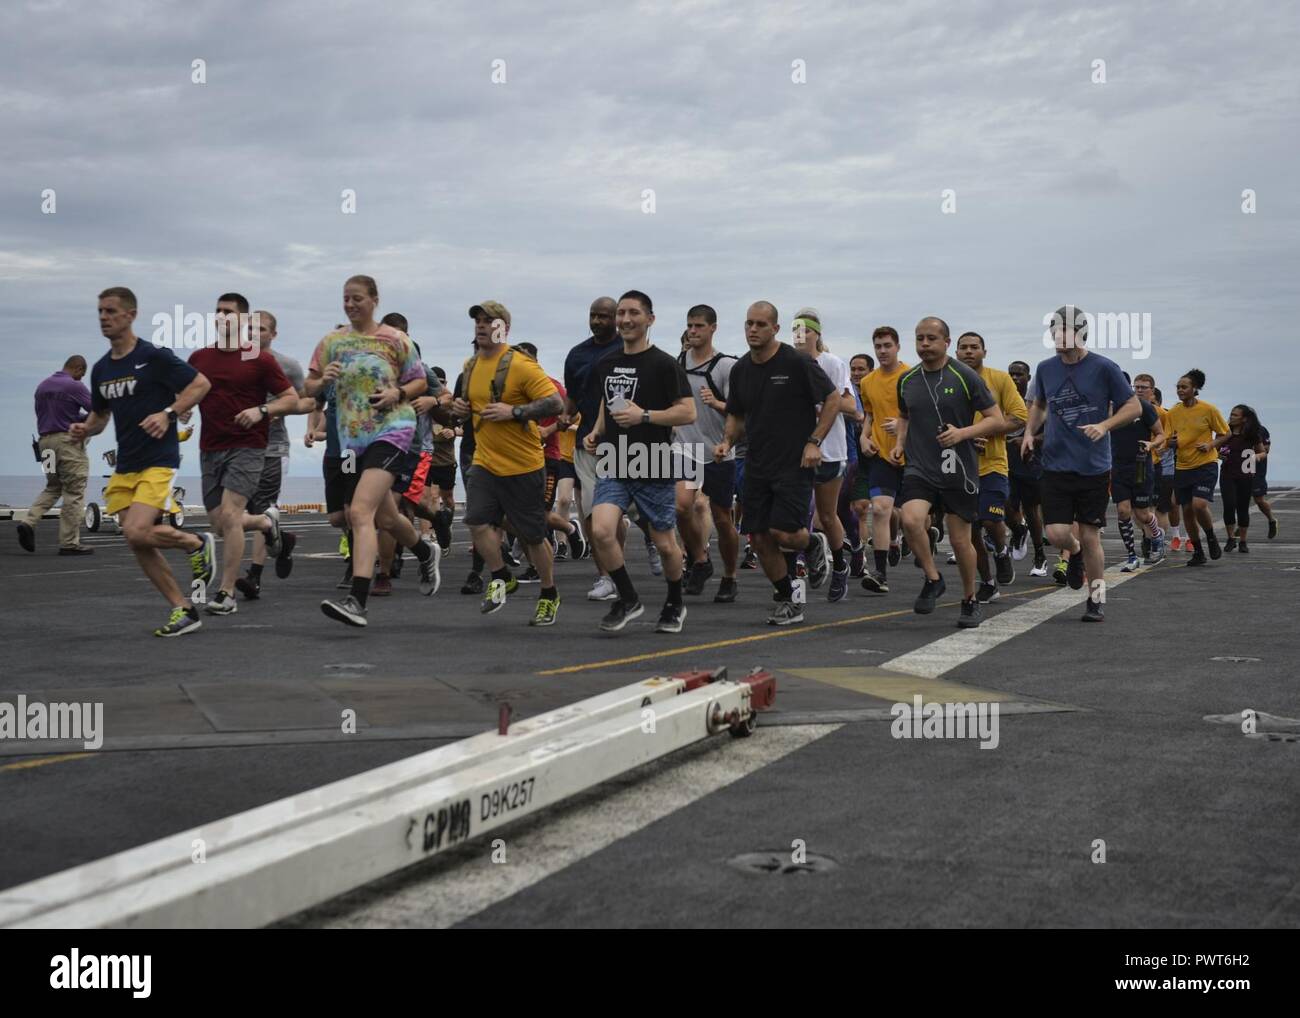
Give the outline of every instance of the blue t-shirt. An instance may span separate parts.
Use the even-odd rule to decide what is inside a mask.
[[[593,370],[597,362],[607,356],[623,354],[623,343],[616,334],[612,340],[603,345],[596,344],[593,337],[575,346],[566,357],[563,383],[568,395],[575,403],[582,417],[575,439],[577,448],[581,448],[583,439],[592,429],[597,421],[603,397],[599,384],[588,384],[589,380],[595,377]]]
[[[172,422],[160,439],[151,438],[139,425],[144,418],[167,409],[198,374],[194,368],[180,359],[168,348],[139,340],[123,358],[114,359],[111,350],[95,363],[91,373],[92,408],[99,413],[111,411],[117,439],[116,472],[133,473],[152,467],[178,468],[180,459],[176,422]]]
[[[1094,442],[1080,429],[1083,425],[1100,423],[1110,417],[1115,409],[1132,399],[1133,392],[1115,361],[1088,351],[1079,363],[1065,364],[1056,355],[1039,363],[1034,374],[1035,395],[1047,403],[1045,432],[1042,448],[1042,464],[1045,471],[1072,472],[1092,476],[1110,472],[1112,465],[1110,435]]]

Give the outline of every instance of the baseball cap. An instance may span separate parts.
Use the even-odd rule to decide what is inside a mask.
[[[1057,309],[1052,318],[1052,327],[1063,326],[1070,326],[1081,339],[1086,338],[1088,330],[1088,326],[1085,312],[1080,308],[1074,305],[1066,305]]]
[[[504,304],[493,300],[486,300],[470,307],[468,313],[470,318],[474,318],[481,313],[488,315],[493,320],[500,319],[505,321],[507,326],[511,325],[511,316]]]

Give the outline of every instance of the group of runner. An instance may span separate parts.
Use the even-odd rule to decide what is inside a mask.
[[[343,286],[344,323],[320,340],[306,370],[274,349],[276,318],[233,292],[217,298],[217,341],[185,360],[133,334],[137,300],[127,288],[113,287],[99,295],[100,326],[111,348],[91,369],[91,413],[67,431],[76,443],[116,424],[118,462],[105,497],[141,567],[172,608],[155,636],[180,636],[201,626],[200,611],[219,616],[237,611],[236,596],[260,598],[263,563],[274,556],[277,576],[291,573],[296,536],[281,529],[276,505],[288,446],[285,416],[309,415],[305,444],[326,443],[323,469],[328,517],[345,535],[348,561],[340,596],[321,601],[324,615],[351,626],[367,626],[370,597],[390,594],[407,549],[414,556],[422,595],[439,590],[441,557],[450,549],[458,438],[473,556],[462,594],[482,596],[482,613],[501,612],[524,581],[540,584],[530,626],[554,625],[561,605],[554,560],[590,557],[596,574],[588,599],[610,604],[599,628],[617,632],[646,610],[624,560],[629,527],[641,529],[653,571],[667,586],[655,631],[681,632],[690,596],[701,596],[716,572],[709,550],[716,539],[721,573],[714,602],[738,600],[737,569],[760,567],[774,590],[769,625],[802,622],[810,590],[826,586],[830,603],[847,598],[851,577],[870,595],[890,594],[889,571],[909,555],[923,574],[913,610],[928,615],[946,590],[936,551],[946,533],[963,592],[957,625],[975,628],[1032,549],[1032,576],[1047,575],[1047,545],[1056,550],[1055,582],[1089,590],[1083,620],[1104,619],[1102,529],[1113,500],[1129,572],[1186,546],[1193,567],[1231,551],[1248,552],[1249,502],[1253,496],[1277,536],[1264,474],[1271,441],[1251,407],[1236,406],[1228,417],[1199,397],[1206,376],[1194,368],[1177,380],[1177,401],[1166,409],[1150,374],[1130,380],[1114,362],[1087,347],[1087,317],[1068,304],[1053,315],[1054,354],[1035,366],[988,367],[985,338],[928,316],[914,327],[915,364],[905,363],[898,330],[884,325],[872,333],[873,351],[842,360],[828,350],[816,308],[800,309],[784,344],[779,311],[765,300],[747,308],[743,357],[716,351],[717,313],[701,303],[688,311],[679,352],[653,345],[654,303],[640,290],[591,303],[588,338],[567,353],[562,380],[546,376],[532,344],[512,342],[510,310],[490,299],[470,307],[472,351],[451,388],[442,369],[425,366],[400,314],[376,320],[380,293],[374,278],[354,275]],[[199,535],[166,523],[179,455],[176,427],[198,408],[204,495],[211,530]],[[169,548],[189,553],[190,589],[181,589],[162,554]],[[1221,479],[1228,541],[1219,544],[1209,506]],[[240,577],[246,530],[255,533],[252,561]],[[24,522],[19,537],[30,551],[31,527]]]

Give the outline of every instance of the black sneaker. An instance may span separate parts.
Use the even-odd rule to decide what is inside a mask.
[[[888,551],[887,560],[889,567],[897,566],[901,560],[902,555],[902,551],[899,544],[891,543]]]
[[[1234,537],[1229,537],[1224,544],[1222,550],[1225,552],[1233,552],[1238,547],[1238,540]]]
[[[1199,551],[1195,551],[1190,559],[1185,564],[1190,567],[1199,567],[1206,566],[1207,560],[1204,554]]]
[[[353,577],[352,566],[352,562],[350,558],[346,562],[346,566],[344,575],[336,585],[336,589],[351,589]]]
[[[391,561],[388,573],[389,577],[394,580],[400,578],[403,566],[405,549],[400,546],[396,550],[394,557]]]
[[[1237,550],[1239,554],[1245,554],[1249,553],[1249,549],[1245,541],[1240,541]]]
[[[338,601],[326,600],[320,603],[324,615],[354,627],[365,627],[367,623],[366,615],[367,611],[351,594]]]
[[[757,568],[758,564],[757,556],[751,545],[747,544],[745,550],[742,562],[740,564],[739,568],[752,570]]]
[[[484,589],[484,583],[481,573],[471,572],[461,589],[461,594],[466,595],[478,595],[483,593]]]
[[[197,609],[191,605],[190,607],[176,607],[171,610],[168,623],[153,632],[156,637],[168,638],[180,636],[201,628],[201,621]]]
[[[1066,571],[1066,583],[1072,589],[1077,590],[1082,588],[1084,580],[1084,566],[1082,549],[1079,554],[1072,555],[1068,563]]]
[[[670,602],[666,602],[663,608],[655,629],[656,633],[681,633],[683,622],[687,614],[687,608],[683,605],[675,605]]]
[[[641,616],[644,612],[644,607],[639,600],[630,605],[626,605],[621,598],[612,603],[611,607],[600,623],[600,630],[608,632],[620,631],[629,622]]]
[[[519,583],[540,583],[540,576],[535,567],[530,564],[529,568],[517,578]]]
[[[807,562],[809,586],[813,589],[818,589],[825,583],[830,571],[829,541],[822,532],[810,532],[809,543],[805,552]]]
[[[260,596],[260,581],[254,578],[250,575],[238,578],[235,585],[238,592],[244,596],[246,600],[257,600]]]
[[[223,590],[218,590],[215,596],[208,600],[204,609],[207,614],[214,615],[227,615],[237,613],[237,603],[233,595]]]
[[[979,601],[975,598],[962,600],[957,626],[961,628],[976,628],[981,624],[982,614]]]
[[[784,626],[804,621],[802,606],[796,604],[791,601],[779,601],[767,618],[767,624],[771,625]]]
[[[1216,535],[1212,532],[1208,532],[1205,536],[1208,544],[1209,552],[1209,558],[1213,560],[1217,560],[1222,557],[1223,551]]]
[[[938,598],[943,595],[946,590],[946,584],[942,575],[936,580],[926,579],[920,592],[914,604],[914,612],[918,614],[928,614],[933,612],[936,606]]]
[[[293,551],[296,546],[297,540],[296,534],[285,531],[282,535],[282,542],[280,551],[275,560],[275,573],[278,578],[285,579],[290,576],[293,568]]]
[[[1279,529],[1277,520],[1274,518],[1269,520],[1267,537],[1271,540],[1276,538],[1278,534],[1278,529]]]
[[[738,594],[738,586],[736,578],[723,577],[714,599],[714,603],[732,603],[736,601]]]
[[[436,513],[433,527],[436,539],[441,548],[445,552],[450,548],[452,540],[451,529],[452,513],[443,510]]]
[[[990,582],[982,581],[978,587],[975,599],[979,604],[990,603],[997,600],[1000,596],[997,582]]]
[[[888,593],[889,589],[886,580],[886,576],[880,573],[868,572],[862,577],[861,584],[863,589],[873,593],[880,594]]]
[[[20,545],[27,552],[35,552],[35,532],[33,527],[24,521],[17,524],[17,534]]]
[[[846,599],[848,590],[848,569],[843,570],[832,570],[830,585],[827,598],[828,602],[834,603]]]
[[[560,542],[556,547],[554,553],[554,562],[569,561],[569,552],[567,543]]]
[[[905,536],[900,536],[900,552],[901,558],[905,558],[911,556],[911,550]]]
[[[1013,583],[1016,575],[1010,550],[1008,549],[1002,556],[994,556],[997,583],[1002,586],[1007,586]]]
[[[510,544],[501,544],[501,551],[504,564],[507,568],[514,569],[518,568],[520,564],[517,558],[511,552]]]
[[[691,564],[683,587],[683,592],[688,595],[697,596],[703,593],[706,582],[714,573],[711,560],[707,559],[703,562],[696,562]]]
[[[570,551],[571,557],[576,560],[585,557],[586,551],[586,543],[582,533],[581,526],[576,523],[574,524],[575,530],[566,538]]]
[[[1080,619],[1085,622],[1104,622],[1104,612],[1100,603],[1089,597],[1086,602],[1085,613]]]

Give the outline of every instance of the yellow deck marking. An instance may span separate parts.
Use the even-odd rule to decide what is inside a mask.
[[[41,757],[0,766],[0,771],[13,771],[38,767],[45,765],[94,756],[94,753],[74,753]]]
[[[829,667],[801,669],[781,668],[782,672],[824,683],[894,703],[903,702],[910,704],[914,696],[920,694],[925,702],[1019,702],[1030,698],[1008,693],[982,689],[947,680],[926,678],[883,669],[864,667]]]

